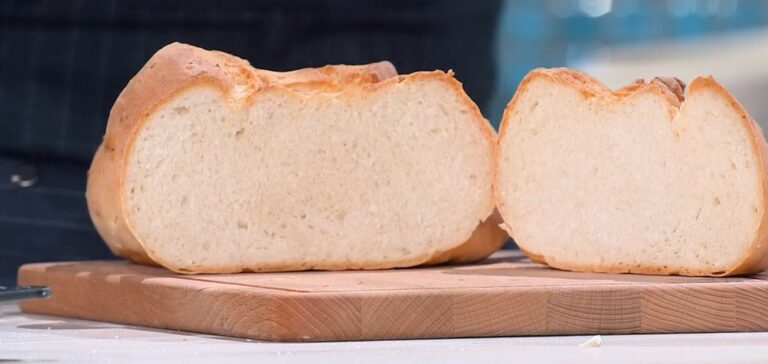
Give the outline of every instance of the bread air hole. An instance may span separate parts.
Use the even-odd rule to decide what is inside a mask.
[[[238,229],[247,230],[249,226],[249,225],[247,222],[240,220],[237,223],[237,227]]]
[[[235,139],[237,139],[239,140],[242,136],[244,134],[245,128],[239,128],[234,134]]]
[[[190,110],[186,107],[180,106],[182,107],[175,107],[173,110],[173,112],[180,116],[183,115],[187,114],[189,111]]]

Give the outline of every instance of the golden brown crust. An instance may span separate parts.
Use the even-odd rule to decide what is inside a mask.
[[[152,110],[182,88],[196,82],[207,81],[227,92],[235,88],[231,81],[234,77],[227,74],[233,68],[220,66],[237,61],[233,59],[217,59],[196,48],[174,43],[159,50],[128,84],[118,97],[111,111],[103,141],[96,153],[89,172],[86,193],[89,211],[97,230],[113,252],[138,263],[147,263],[152,261],[135,237],[128,224],[121,200],[122,174],[125,156],[137,130]]]
[[[684,82],[679,79],[675,77],[655,77],[650,83],[655,83],[672,93],[676,98],[678,102],[683,102],[685,99],[684,95],[686,86]]]
[[[709,274],[720,276],[740,275],[760,272],[768,268],[768,210],[768,175],[768,145],[760,126],[751,117],[740,103],[721,85],[712,76],[707,77],[699,77],[693,80],[689,87],[689,95],[705,89],[710,89],[718,93],[727,100],[733,109],[740,115],[740,119],[749,136],[757,163],[761,167],[759,175],[760,180],[758,184],[761,188],[761,193],[763,200],[759,213],[761,218],[752,240],[742,260],[734,267],[721,274]]]
[[[114,254],[125,257],[135,262],[145,264],[156,264],[147,255],[128,229],[121,211],[117,191],[119,171],[117,170],[120,164],[117,159],[118,155],[113,151],[105,151],[105,146],[103,142],[95,154],[91,167],[88,172],[86,195],[90,215],[96,229],[105,241]]]
[[[742,124],[750,136],[756,160],[762,167],[759,175],[763,198],[763,203],[760,207],[761,222],[754,233],[754,237],[746,250],[742,259],[738,264],[724,271],[714,271],[707,269],[677,269],[664,266],[618,264],[614,265],[577,265],[557,260],[552,257],[545,256],[526,247],[524,242],[516,241],[522,251],[534,261],[547,264],[558,269],[587,272],[626,273],[665,275],[673,274],[699,276],[729,276],[756,273],[768,269],[768,214],[765,209],[768,205],[768,154],[768,146],[759,126],[749,115],[740,103],[723,87],[711,77],[697,77],[689,84],[689,95],[708,89],[714,90],[727,100],[741,117]],[[683,99],[679,97],[679,92],[665,82],[653,82],[649,83],[639,80],[622,88],[612,91],[590,76],[573,70],[562,68],[553,69],[534,69],[523,80],[514,96],[505,109],[500,126],[498,149],[500,155],[503,137],[508,128],[509,118],[527,85],[538,77],[545,77],[558,83],[570,86],[578,90],[586,97],[602,97],[615,101],[634,95],[639,92],[653,92],[664,99],[673,116]],[[499,210],[510,232],[515,221],[504,218],[503,201],[500,199],[498,181],[494,182],[494,192]]]
[[[156,264],[159,260],[144,248],[133,232],[123,207],[122,190],[126,157],[138,132],[149,115],[161,104],[188,88],[201,84],[214,86],[235,103],[233,107],[246,103],[257,91],[273,87],[281,87],[297,92],[311,92],[339,91],[348,87],[366,87],[369,91],[389,82],[403,82],[406,78],[397,76],[395,69],[388,61],[359,66],[338,65],[304,69],[288,72],[276,72],[253,69],[246,60],[221,52],[210,51],[179,43],[173,43],[159,50],[127,85],[116,101],[111,111],[104,139],[96,153],[89,172],[86,196],[91,217],[99,233],[113,252],[137,263]],[[493,142],[493,130],[480,114],[479,109],[464,93],[460,83],[444,73],[436,71],[419,73],[408,76],[410,80],[426,77],[446,79],[464,95],[466,103],[475,111],[478,126],[486,130],[489,140]],[[386,266],[372,262],[360,262],[360,266],[350,267],[347,262],[329,262],[321,265],[291,266],[287,267],[281,265],[260,267],[265,271],[316,269],[378,269]],[[471,238],[465,245],[477,246],[477,250],[471,250],[477,256],[487,256],[497,249],[491,249],[494,244],[482,247]],[[400,262],[399,267],[424,263],[425,257],[409,262]],[[235,272],[244,270],[238,267],[220,267],[219,272]],[[481,225],[480,229],[486,234],[492,234],[487,226]],[[454,253],[450,259],[463,259]],[[183,273],[181,268],[168,267]],[[425,258],[430,264],[433,259]]]
[[[454,263],[463,263],[482,260],[501,248],[508,238],[508,234],[498,226],[503,222],[498,211],[494,209],[493,213],[479,225],[467,241],[460,245],[444,252],[439,252],[422,263],[426,265],[438,264],[447,262]],[[474,103],[464,91],[460,82],[453,78],[453,72],[444,73],[437,71],[429,73],[420,72],[410,76],[423,77],[436,74],[446,80],[461,98],[461,102],[467,106],[474,116],[475,123],[486,137],[492,149],[492,155],[496,157],[497,139],[496,132],[487,120],[483,118],[478,106]],[[492,182],[497,174],[497,165],[493,162],[492,169]]]
[[[508,234],[498,227],[502,223],[501,216],[497,211],[493,211],[495,212],[479,225],[468,240],[464,243],[452,249],[436,254],[424,263],[426,265],[439,264],[447,262],[456,263],[464,263],[482,260],[486,258],[499,249],[508,238]]]

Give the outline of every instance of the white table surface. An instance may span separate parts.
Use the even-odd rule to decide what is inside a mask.
[[[16,305],[3,305],[0,317],[0,362],[14,360],[23,363],[86,363],[90,362],[107,363],[237,363],[241,362],[266,363],[374,363],[378,362],[415,363],[574,363],[581,362],[616,363],[768,363],[768,333],[633,335],[604,335],[602,347],[583,348],[578,346],[591,336],[528,337],[385,341],[315,343],[274,343],[165,330],[134,327],[107,323],[23,314]]]

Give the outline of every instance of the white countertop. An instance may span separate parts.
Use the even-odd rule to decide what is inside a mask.
[[[602,347],[578,347],[591,336],[528,337],[385,341],[314,343],[274,343],[165,330],[142,328],[98,322],[22,314],[16,305],[4,305],[0,317],[0,362],[18,360],[23,363],[45,362],[66,363],[130,363],[145,362],[214,363],[219,364],[240,362],[321,363],[373,363],[377,362],[418,363],[511,363],[515,362],[538,363],[566,363],[586,362],[611,363],[768,363],[768,333],[633,335],[604,335]]]

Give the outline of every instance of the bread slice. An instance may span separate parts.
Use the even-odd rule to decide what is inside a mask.
[[[322,269],[372,269],[479,260],[497,250],[506,238],[495,215],[492,188],[495,132],[450,73],[437,71],[398,76],[389,62],[360,66],[329,66],[283,73],[258,70],[237,57],[176,43],[159,50],[129,83],[112,108],[103,143],[96,154],[88,176],[87,204],[96,228],[113,251],[136,262],[159,264],[177,272],[196,273]]]
[[[500,126],[495,193],[506,229],[524,251],[535,260],[557,268],[578,271],[723,276],[763,271],[768,263],[768,235],[766,161],[766,142],[759,127],[733,97],[711,77],[699,77],[691,82],[687,97],[683,98],[682,85],[673,80],[657,79],[650,83],[640,82],[613,92],[587,75],[566,69],[536,69],[527,75],[506,109]]]

